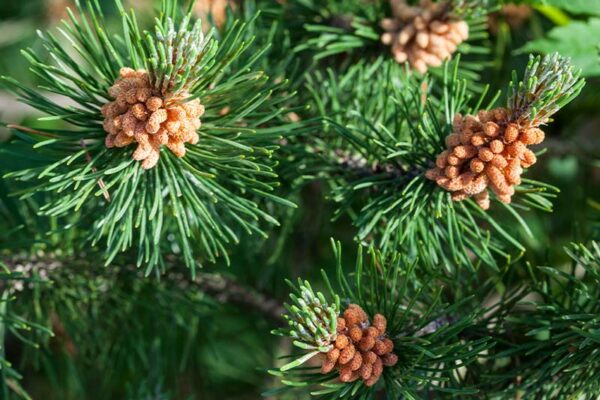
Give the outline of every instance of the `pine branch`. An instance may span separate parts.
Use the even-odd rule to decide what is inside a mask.
[[[515,396],[564,398],[581,396],[585,397],[597,392],[600,387],[600,363],[597,355],[599,351],[598,328],[598,309],[600,305],[599,275],[600,267],[600,246],[594,241],[588,245],[574,244],[565,249],[573,263],[565,269],[545,266],[534,268],[528,265],[528,271],[533,280],[528,287],[532,294],[522,301],[521,306],[512,310],[507,319],[499,321],[505,333],[494,351],[490,353],[492,359],[510,359],[509,363],[490,374],[488,369],[479,371],[482,386],[487,393],[500,398],[511,398]]]
[[[334,164],[334,169],[331,175],[335,177],[336,173],[342,176],[348,174],[354,174],[358,180],[373,177],[380,177],[394,179],[400,182],[407,179],[409,180],[421,175],[424,173],[424,169],[416,166],[407,170],[403,170],[393,163],[389,163],[383,164],[375,163],[369,167],[369,161],[363,158],[359,155],[354,155],[347,153],[344,154],[340,151],[334,152],[338,158],[337,164]]]
[[[233,277],[218,273],[199,273],[191,283],[195,287],[202,292],[212,297],[219,302],[225,304],[229,304],[238,308],[257,313],[274,323],[280,324],[283,321],[282,316],[284,309],[279,301],[270,297],[251,288],[241,284]],[[185,277],[181,276],[179,281],[185,288]]]
[[[4,266],[7,272],[14,268],[16,272],[2,274],[4,296],[9,296],[9,319],[3,314],[1,327],[10,330],[9,342],[2,340],[2,349],[9,347],[11,361],[26,359],[28,367],[43,374],[54,373],[57,393],[63,393],[61,385],[68,377],[68,371],[56,367],[52,360],[66,356],[73,365],[87,365],[86,373],[93,377],[103,370],[103,377],[96,385],[98,396],[106,398],[118,397],[126,389],[140,387],[150,371],[148,379],[157,385],[182,378],[182,371],[198,370],[194,377],[210,377],[216,367],[235,365],[244,374],[256,367],[257,358],[243,350],[249,339],[268,344],[263,335],[253,330],[256,325],[265,326],[279,318],[276,302],[231,278],[216,274],[202,274],[196,282],[191,282],[179,260],[171,257],[172,269],[161,279],[145,279],[142,271],[126,259],[120,258],[119,267],[105,268],[97,263],[98,255],[90,254],[74,257],[47,254],[10,256],[5,252],[2,258],[6,257],[11,265]],[[20,375],[6,364],[0,353],[3,378]],[[132,385],[120,378],[133,376],[144,369],[144,375]],[[55,330],[56,338],[50,340],[43,334],[52,335],[49,329]],[[155,357],[160,353],[166,357],[157,365]],[[8,382],[0,378],[0,383],[19,384],[14,378]],[[32,369],[27,369],[27,383],[33,374]],[[215,297],[200,291],[206,287]],[[253,319],[250,325],[245,325],[248,315]],[[219,350],[219,359],[215,360],[214,349]],[[136,352],[132,355],[131,346],[135,346]],[[232,305],[237,311],[228,312]],[[94,364],[86,363],[92,357]]]
[[[498,399],[512,398],[516,395],[532,396],[551,395],[558,398],[570,395],[595,393],[598,389],[598,320],[596,310],[600,300],[597,281],[600,264],[600,246],[593,242],[589,247],[574,245],[566,251],[574,261],[570,272],[540,266],[540,277],[529,267],[534,282],[523,283],[490,301],[490,296],[498,282],[494,279],[483,282],[469,272],[425,277],[400,255],[386,256],[371,248],[367,259],[359,248],[355,269],[351,272],[343,272],[340,243],[334,243],[337,283],[333,286],[325,275],[325,283],[331,298],[339,296],[344,304],[355,303],[367,310],[367,316],[379,311],[385,316],[398,363],[384,369],[384,383],[378,386],[388,397],[409,396],[416,398],[453,398],[458,395],[488,395]],[[330,374],[325,360],[319,373],[310,358],[329,360],[331,349],[320,342],[318,347],[306,345],[311,340],[304,338],[301,343],[294,343],[303,351],[278,370],[272,371],[290,389],[308,387],[314,396],[349,398],[358,395],[374,399],[377,393],[362,381],[344,381],[344,365],[340,368],[342,384],[330,382],[337,376]],[[305,320],[306,311],[288,307],[288,320]],[[290,323],[291,329],[276,332],[294,338],[294,324]],[[321,337],[318,329],[312,329],[313,335]],[[300,282],[300,290],[308,284]],[[330,340],[339,348],[335,338]],[[340,315],[337,322],[344,324]],[[471,359],[475,352],[477,360]]]
[[[475,201],[469,199],[459,202],[447,190],[439,190],[429,182],[428,172],[447,145],[446,141],[459,126],[454,123],[456,114],[477,114],[491,108],[498,97],[474,96],[467,91],[468,82],[458,77],[458,61],[447,65],[442,83],[405,75],[396,63],[382,61],[372,66],[367,63],[354,65],[345,79],[332,73],[327,76],[317,76],[309,81],[309,89],[315,96],[314,103],[326,119],[325,134],[297,146],[292,154],[299,161],[290,172],[299,171],[305,174],[301,181],[309,180],[313,177],[325,178],[332,186],[332,199],[340,204],[336,215],[348,213],[358,228],[357,239],[375,243],[384,251],[402,251],[419,258],[424,267],[431,270],[444,269],[451,270],[461,265],[475,270],[481,263],[499,269],[503,262],[509,263],[525,251],[524,246],[510,233],[508,220],[512,219],[527,232],[528,228],[519,214],[520,209],[536,209],[551,211],[556,188],[539,182],[523,179],[517,189],[514,204],[501,204],[504,214],[484,213]],[[422,245],[429,249],[424,254]]]
[[[177,271],[177,260],[169,259],[167,270],[175,272],[168,272],[161,280],[170,285],[185,290],[199,291],[213,298],[217,302],[254,312],[275,323],[283,322],[282,316],[284,309],[279,301],[240,283],[234,277],[219,273],[199,272],[193,280],[189,280],[185,274]],[[24,290],[26,285],[54,281],[55,276],[79,269],[89,270],[94,267],[87,260],[91,258],[80,255],[78,259],[63,258],[50,255],[39,257],[22,254],[3,258],[0,265],[5,265],[6,271],[5,280],[0,281],[0,290],[8,290],[12,295]],[[135,265],[125,264],[114,268],[114,274],[119,274],[125,272],[139,275],[140,271]]]
[[[105,249],[107,266],[120,253],[132,247],[137,248],[137,264],[145,266],[147,275],[163,267],[165,254],[178,252],[192,272],[205,261],[215,262],[218,256],[228,260],[228,247],[239,242],[243,233],[267,237],[266,226],[279,224],[267,209],[276,204],[286,207],[295,206],[275,193],[279,185],[274,156],[279,147],[277,142],[297,129],[301,131],[305,122],[285,123],[286,105],[295,93],[283,93],[286,81],[274,82],[256,67],[268,50],[254,45],[251,36],[255,21],[233,23],[219,40],[202,35],[199,22],[192,27],[190,14],[182,13],[176,0],[163,1],[164,8],[151,33],[140,30],[134,12],[127,13],[117,0],[123,19],[123,41],[111,41],[99,3],[89,0],[84,8],[77,2],[77,14],[70,12],[60,31],[68,40],[65,46],[52,33],[40,34],[44,47],[57,64],[46,63],[31,49],[24,51],[33,71],[42,81],[45,89],[69,99],[69,103],[63,105],[9,77],[2,77],[3,84],[27,104],[48,115],[43,119],[67,121],[70,129],[40,129],[33,125],[16,129],[15,140],[0,148],[4,158],[34,160],[26,169],[9,169],[6,177],[21,182],[22,189],[13,194],[23,199],[42,193],[46,202],[40,209],[40,215],[54,217],[78,214],[80,218],[89,217],[88,241]],[[136,103],[137,117],[133,118],[138,135],[133,135],[130,100],[146,99],[154,89],[153,108],[159,103],[166,106],[149,116],[144,113],[148,104]],[[171,120],[182,113],[205,113],[201,118]],[[164,141],[168,123],[171,130],[166,149],[156,144],[156,140]],[[129,116],[113,115],[120,107],[130,107]],[[157,129],[163,129],[158,140],[145,129]],[[72,58],[72,49],[79,53],[81,61]],[[132,158],[143,159],[143,168]],[[184,136],[191,142],[183,147]],[[115,128],[122,134],[117,141]],[[138,146],[134,149],[128,144],[133,141]],[[127,104],[116,104],[128,97]],[[146,69],[135,71],[126,66]],[[141,88],[147,79],[150,86]],[[133,94],[130,84],[137,85]],[[154,144],[148,148],[151,135]],[[125,133],[124,120],[130,135]]]
[[[416,273],[417,265],[398,253],[384,255],[375,249],[359,247],[355,266],[352,272],[345,271],[342,261],[340,242],[332,242],[336,263],[335,274],[337,278],[333,284],[322,271],[329,297],[317,293],[319,306],[310,306],[306,298],[316,296],[302,296],[302,307],[288,307],[288,318],[291,329],[275,331],[280,335],[286,335],[295,340],[294,344],[304,351],[291,356],[292,360],[271,373],[279,378],[286,387],[267,392],[267,394],[283,393],[287,390],[310,390],[312,395],[323,398],[376,398],[376,394],[383,389],[389,398],[413,397],[421,399],[420,394],[429,393],[441,396],[445,393],[464,396],[477,393],[476,388],[453,373],[454,368],[466,367],[475,362],[474,355],[483,353],[492,347],[493,339],[485,327],[493,326],[492,321],[510,308],[519,297],[507,298],[490,313],[481,303],[475,306],[491,286],[487,284],[475,286],[473,292],[466,296],[458,295],[448,303],[442,301],[442,293],[452,293],[452,284],[457,278],[431,275],[426,279]],[[382,355],[384,363],[381,379],[370,380],[370,367],[358,369],[358,376],[347,376],[346,365],[355,364],[354,358],[350,361],[343,359],[337,369],[332,370],[331,358],[346,357],[344,348],[345,336],[350,337],[361,353],[358,357],[364,364],[369,350]],[[355,317],[362,321],[360,328],[379,326],[375,347],[370,347],[369,340],[362,340],[357,329],[345,331],[353,326],[351,322]],[[339,296],[342,306],[350,305],[331,327],[330,317],[322,318],[326,305],[334,306]],[[314,321],[314,325],[309,324],[302,338],[298,337],[298,321]],[[294,293],[310,292],[308,283],[301,281],[293,287]],[[393,341],[393,356],[385,356],[386,350],[382,347],[387,337]],[[326,338],[332,343],[328,347],[322,338]],[[362,339],[370,334],[363,330]],[[337,331],[337,336],[331,338],[330,334]],[[291,298],[297,303],[297,298],[292,294]],[[323,335],[322,330],[329,331],[328,335]],[[352,316],[356,312],[365,316]]]

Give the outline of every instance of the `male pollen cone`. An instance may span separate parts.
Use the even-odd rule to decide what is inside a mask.
[[[341,382],[352,382],[360,379],[368,386],[374,385],[379,379],[383,371],[384,366],[394,366],[398,360],[398,356],[393,353],[394,343],[386,336],[387,320],[382,314],[376,314],[370,324],[367,315],[361,307],[352,303],[337,320],[337,331],[338,335],[331,350],[323,355],[321,371],[325,375],[337,368]]]
[[[522,126],[510,120],[508,110],[500,107],[489,111],[479,111],[477,115],[468,115],[464,117],[460,114],[455,115],[453,132],[445,138],[447,148],[437,156],[434,167],[426,172],[425,177],[434,181],[441,187],[450,192],[454,201],[462,201],[472,196],[481,208],[487,210],[490,205],[489,188],[501,202],[510,203],[515,192],[515,186],[521,184],[521,177],[524,168],[528,168],[536,162],[536,156],[527,146],[541,143],[545,136],[543,131],[535,126]]]
[[[461,43],[468,39],[469,33],[468,24],[464,21],[451,18],[448,2],[433,2],[429,0],[421,0],[418,6],[409,6],[405,0],[390,0],[393,17],[382,20],[380,25],[384,32],[381,37],[382,43],[391,46],[392,54],[398,63],[408,62],[413,69],[421,73],[427,72],[428,68],[442,65],[443,61],[449,59]]]
[[[109,96],[115,100],[108,103],[102,107],[101,112],[104,117],[103,128],[107,133],[105,144],[107,148],[124,147],[137,142],[137,146],[132,156],[136,160],[141,161],[142,168],[149,169],[155,166],[159,160],[161,146],[165,145],[176,157],[183,157],[186,152],[185,143],[197,144],[199,139],[197,131],[201,125],[200,117],[204,114],[204,108],[198,99],[186,101],[191,95],[187,92],[183,91],[173,98],[169,98],[154,90],[150,83],[148,73],[143,70],[136,71],[130,68],[121,68],[119,77],[108,91]]]

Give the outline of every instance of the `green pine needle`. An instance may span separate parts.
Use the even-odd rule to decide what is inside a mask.
[[[247,23],[234,23],[221,41],[202,34],[200,21],[192,25],[190,14],[182,14],[175,0],[166,1],[152,33],[140,30],[133,11],[128,14],[117,0],[123,19],[123,38],[110,40],[98,2],[88,0],[85,9],[77,2],[77,15],[71,11],[59,30],[68,41],[65,45],[50,33],[39,35],[54,63],[50,64],[41,60],[32,49],[23,51],[31,65],[31,71],[41,79],[45,89],[69,99],[68,105],[60,105],[9,77],[2,77],[2,83],[26,103],[53,118],[70,124],[67,130],[41,130],[30,127],[12,126],[18,138],[6,149],[20,157],[36,159],[34,166],[8,173],[6,177],[26,183],[25,189],[15,194],[23,199],[40,192],[48,193],[47,202],[40,209],[40,214],[57,217],[77,213],[81,224],[86,224],[91,245],[100,245],[105,248],[107,266],[120,252],[132,250],[137,255],[137,265],[145,267],[148,274],[161,265],[165,254],[173,253],[181,256],[187,266],[193,269],[204,260],[215,262],[218,256],[229,260],[228,251],[232,244],[238,243],[242,234],[266,238],[265,224],[276,225],[278,221],[264,208],[267,203],[292,204],[276,195],[275,190],[279,185],[273,157],[278,148],[277,141],[301,127],[301,123],[283,123],[284,105],[294,93],[283,93],[286,82],[274,83],[262,72],[253,69],[263,51],[254,49]],[[199,133],[200,139],[198,145],[188,145],[187,155],[180,160],[164,149],[157,167],[145,172],[131,157],[133,148],[109,149],[105,148],[100,108],[109,101],[107,93],[123,66],[148,69],[153,86],[172,96],[183,90],[200,99],[206,110]]]

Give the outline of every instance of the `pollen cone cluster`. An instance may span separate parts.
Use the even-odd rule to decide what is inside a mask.
[[[412,68],[424,74],[429,67],[440,66],[444,60],[449,59],[456,50],[458,45],[468,38],[469,29],[466,22],[459,20],[452,20],[449,15],[448,5],[445,1],[435,3],[430,0],[421,0],[418,6],[407,5],[405,0],[391,0],[392,13],[394,17],[382,20],[381,26],[385,32],[381,38],[383,43],[390,46],[395,60],[399,63],[409,62]]]
[[[183,157],[186,152],[185,143],[197,144],[199,138],[196,131],[201,125],[200,118],[204,112],[204,108],[198,99],[186,101],[189,96],[188,92],[183,92],[172,98],[166,97],[154,90],[150,83],[148,73],[143,70],[136,71],[129,68],[121,68],[120,76],[109,90],[109,96],[115,100],[104,105],[101,111],[104,118],[103,127],[108,134],[104,140],[107,148],[124,147],[136,142],[137,146],[133,154],[134,159],[142,162],[142,168],[149,169],[155,166],[159,159],[161,146],[165,144],[171,152],[178,157]]]
[[[394,366],[399,359],[393,352],[394,344],[386,335],[386,328],[387,322],[384,316],[376,313],[370,325],[367,315],[361,307],[352,303],[337,320],[337,330],[338,334],[333,349],[324,355],[321,372],[325,374],[337,368],[342,382],[351,382],[361,378],[367,386],[372,386],[378,381],[383,371],[383,366]]]
[[[499,200],[509,204],[515,191],[514,186],[520,184],[523,168],[528,168],[536,162],[536,156],[527,146],[541,143],[545,136],[543,131],[536,127],[523,127],[509,120],[507,110],[501,107],[490,111],[480,111],[476,116],[468,115],[464,118],[459,114],[455,116],[453,133],[446,138],[447,149],[436,158],[436,167],[426,172],[426,177],[452,193],[453,200],[458,202],[473,196],[481,209],[488,209],[490,204],[489,190],[493,191]]]

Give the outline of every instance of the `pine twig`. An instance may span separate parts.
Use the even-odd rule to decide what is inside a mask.
[[[382,164],[378,163],[372,163],[370,166],[368,161],[360,156],[356,155],[345,154],[340,151],[336,151],[336,156],[338,156],[337,165],[340,168],[345,171],[350,171],[356,174],[359,178],[363,178],[380,176],[383,174],[388,174],[395,178],[408,178],[409,180],[423,173],[424,169],[417,166],[413,166],[407,170],[403,170],[391,163]]]
[[[164,279],[183,289],[192,290],[198,290],[213,298],[221,304],[227,304],[260,314],[270,321],[279,325],[283,322],[282,316],[284,309],[279,301],[240,283],[233,277],[218,273],[209,273],[205,272],[197,273],[194,280],[188,280],[187,274],[178,272],[167,273]],[[24,289],[23,283],[20,279],[31,279],[34,271],[39,280],[52,280],[54,273],[68,267],[70,263],[66,260],[58,260],[51,256],[46,256],[38,259],[26,257],[22,254],[8,257],[4,257],[1,261],[15,277],[16,280],[0,281],[0,291],[8,286],[9,290],[20,291]],[[123,266],[123,271],[137,272],[141,270],[131,264]],[[77,268],[84,268],[90,266],[77,263]],[[175,263],[170,266],[175,269]]]
[[[234,279],[234,277],[225,275],[218,273],[197,273],[196,277],[192,283],[196,287],[222,304],[228,304],[259,313],[272,322],[279,324],[283,322],[282,314],[284,310],[280,302],[275,299],[270,297],[265,294],[243,285]]]
[[[52,134],[31,128],[26,127],[19,125],[13,124],[9,124],[5,126],[10,129],[14,129],[22,132],[34,134],[50,138],[56,138],[57,136]]]

